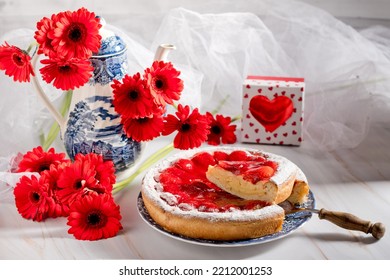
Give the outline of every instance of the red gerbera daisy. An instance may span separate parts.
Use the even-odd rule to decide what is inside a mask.
[[[46,153],[41,146],[38,146],[29,151],[25,154],[24,154],[22,159],[19,163],[18,172],[36,172],[40,173],[45,170],[49,170],[50,166],[53,165],[57,166],[62,163],[70,161],[65,158],[65,153],[56,153],[54,148],[50,148]]]
[[[74,161],[71,165],[64,168],[58,179],[57,183],[58,189],[57,194],[61,202],[62,203],[70,206],[74,201],[78,199],[82,196],[90,192],[97,191],[102,191],[97,186],[97,181],[95,178],[95,171],[88,162]]]
[[[69,205],[62,203],[57,194],[58,189],[59,190],[57,182],[58,182],[60,175],[65,167],[71,163],[64,163],[57,166],[51,165],[49,170],[44,170],[41,174],[40,180],[48,185],[48,195],[53,199],[53,203],[50,207],[48,212],[48,216],[53,218],[67,216],[69,212]]]
[[[231,125],[231,117],[225,117],[222,115],[217,115],[214,117],[211,113],[207,112],[206,115],[210,122],[210,133],[207,139],[208,144],[213,145],[218,145],[222,142],[224,144],[232,144],[236,142],[236,134],[235,136],[236,125]]]
[[[48,83],[50,83],[54,80],[53,84],[56,88],[64,90],[72,90],[81,86],[82,86],[89,81],[89,79],[92,75],[93,68],[89,60],[71,59],[67,59],[57,57],[55,58],[41,60],[41,64],[48,64],[40,69],[40,73],[42,74],[42,78]]]
[[[123,125],[123,129],[127,136],[138,142],[151,140],[161,135],[161,133],[164,127],[163,117],[160,115],[154,115],[150,117],[139,118],[135,119],[130,118],[122,117],[121,122]]]
[[[149,116],[157,111],[156,105],[154,104],[154,100],[151,94],[149,89],[145,87],[145,82],[141,78],[139,72],[133,76],[126,75],[121,83],[115,79],[112,85],[113,91],[113,104],[117,113],[130,118],[143,118]]]
[[[26,52],[15,46],[11,46],[5,42],[5,44],[0,46],[0,70],[5,70],[5,74],[13,78],[14,81],[25,82],[30,82],[30,75],[34,76],[34,72],[31,63],[31,58]]]
[[[95,179],[97,180],[97,184],[104,188],[106,193],[111,193],[113,186],[116,182],[115,169],[113,162],[110,160],[104,161],[103,156],[99,154],[91,153],[85,155],[81,154],[77,154],[74,161],[80,161],[84,164],[90,164],[91,169],[95,170]]]
[[[171,62],[155,61],[151,68],[147,68],[145,71],[145,78],[153,96],[155,97],[157,104],[165,105],[165,103],[173,104],[173,100],[179,100],[181,93],[183,89],[183,81],[179,78],[180,72],[176,70],[173,66]]]
[[[52,15],[51,19],[50,19],[46,17],[42,18],[37,24],[37,30],[35,33],[34,37],[39,45],[38,52],[38,54],[44,54],[50,57],[52,57],[56,56],[56,54],[53,47],[51,43],[52,43],[53,38],[48,35],[54,30],[56,21],[57,19],[57,15]]]
[[[48,217],[48,212],[53,202],[52,201],[48,194],[48,185],[41,180],[34,176],[30,178],[26,176],[22,176],[20,180],[15,186],[14,190],[15,202],[18,211],[25,219],[31,219],[35,221],[42,221]]]
[[[178,132],[174,139],[174,147],[180,149],[190,149],[198,147],[206,140],[209,132],[209,121],[207,117],[199,113],[197,107],[190,115],[190,108],[187,104],[184,108],[180,103],[178,109],[176,113],[176,117],[170,114],[165,117],[165,122],[164,126],[163,135],[168,135],[172,133],[177,130]]]
[[[120,208],[113,200],[112,196],[106,194],[101,195],[88,195],[72,204],[67,224],[70,226],[68,233],[73,234],[76,239],[83,240],[96,240],[113,237],[123,228],[120,222],[121,219]]]
[[[93,53],[97,53],[100,48],[101,35],[98,33],[101,26],[99,18],[97,18],[93,12],[89,12],[86,8],[81,8],[78,10],[73,12],[69,11],[57,14],[57,17],[54,30],[48,35],[53,38],[51,43],[56,52],[68,58],[88,59]]]

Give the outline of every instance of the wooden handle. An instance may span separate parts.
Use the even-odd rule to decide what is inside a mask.
[[[375,239],[379,239],[383,237],[385,232],[385,226],[381,223],[377,223],[373,224],[372,222],[363,220],[351,214],[343,212],[329,211],[325,209],[321,209],[318,214],[319,219],[324,219],[329,221],[343,228],[351,230],[355,230],[364,232],[367,234],[371,233]]]

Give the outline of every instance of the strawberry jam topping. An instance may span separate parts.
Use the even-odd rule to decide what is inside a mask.
[[[212,153],[205,152],[201,152],[195,155],[190,159],[179,159],[171,166],[161,172],[159,179],[164,191],[172,194],[176,197],[178,206],[189,205],[203,212],[225,212],[233,209],[248,210],[258,209],[269,205],[267,202],[255,200],[246,200],[238,197],[226,192],[218,187],[207,179],[206,174],[209,165],[216,165],[237,175],[242,175],[244,179],[254,183],[263,180],[269,179],[274,173],[277,167],[277,163],[267,160],[262,154],[253,153],[249,154],[244,151],[234,151],[229,154],[221,151],[217,151]]]
[[[268,180],[273,176],[277,167],[276,162],[268,161],[262,158],[257,159],[259,160],[243,161],[222,161],[218,162],[219,166],[224,169],[231,172],[236,175],[242,175],[245,180],[250,181],[253,185],[260,181]]]

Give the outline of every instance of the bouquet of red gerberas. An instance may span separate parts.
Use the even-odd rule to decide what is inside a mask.
[[[103,160],[102,155],[92,154],[83,155],[79,153],[73,162],[65,158],[65,153],[56,153],[53,148],[45,151],[39,146],[24,154],[16,168],[16,172],[32,172],[33,175],[22,175],[14,187],[15,204],[22,217],[36,221],[42,221],[48,218],[68,217],[69,233],[73,234],[77,239],[88,240],[95,240],[115,236],[121,228],[119,206],[115,204],[112,194],[112,189],[115,182],[115,172],[112,162]],[[45,57],[40,61],[43,66],[39,69],[42,79],[59,89],[70,91],[87,83],[92,76],[93,68],[90,59],[93,53],[99,52],[101,38],[99,31],[101,25],[97,16],[83,7],[75,11],[67,11],[54,14],[49,18],[44,17],[37,24],[37,29],[34,35],[35,41],[25,50],[6,42],[0,46],[0,70],[18,82],[30,82],[31,75],[35,83],[36,76],[32,64],[32,59],[41,53]]]
[[[17,165],[16,172],[33,172],[31,176],[23,175],[14,187],[14,194],[16,206],[22,217],[36,221],[43,221],[48,218],[67,217],[70,228],[68,232],[82,240],[96,240],[115,236],[122,227],[119,206],[114,202],[113,194],[127,185],[139,174],[166,153],[167,149],[152,156],[131,176],[126,180],[116,184],[115,170],[112,162],[104,160],[103,156],[96,154],[78,154],[73,161],[67,159],[65,153],[57,153],[52,147],[46,151],[40,146],[25,153]],[[236,143],[235,127],[231,118],[208,112],[202,114],[197,107],[193,109],[187,105],[175,104],[180,98],[184,87],[178,70],[169,62],[156,61],[141,74],[127,75],[122,80],[114,80],[112,84],[114,108],[120,117],[123,130],[127,137],[139,142],[152,140],[160,136],[167,136],[176,132],[173,142],[168,148],[187,149],[197,148],[206,142],[211,145]],[[72,90],[86,84],[92,75],[93,68],[89,59],[100,48],[99,18],[84,8],[74,11],[62,12],[40,20],[37,24],[37,30],[34,37],[38,46],[37,53],[47,56],[40,62],[44,65],[40,70],[42,79],[59,89]],[[14,81],[29,82],[32,75],[35,82],[36,77],[31,63],[30,46],[27,51],[6,43],[0,46],[0,70],[4,70],[6,75],[13,77]],[[168,111],[169,106],[173,107],[174,113]]]
[[[30,82],[30,76],[36,76],[33,68],[30,61],[35,54],[35,47],[38,46],[37,53],[46,56],[40,62],[44,65],[40,70],[43,80],[49,83],[53,83],[54,87],[64,90],[72,90],[86,84],[92,75],[93,68],[89,59],[93,53],[99,52],[101,36],[99,32],[101,25],[97,16],[83,7],[75,11],[67,11],[52,15],[51,18],[43,17],[37,24],[37,29],[34,36],[35,41],[25,50],[13,45],[6,43],[0,46],[0,70],[4,70],[6,75],[13,77],[14,81],[23,82]]]
[[[69,233],[73,234],[77,239],[86,240],[95,240],[115,236],[122,227],[120,222],[121,218],[119,207],[114,201],[112,194],[112,188],[115,181],[114,167],[111,161],[104,161],[101,155],[91,153],[86,155],[78,154],[73,162],[65,158],[65,153],[56,153],[53,147],[46,152],[39,146],[24,154],[18,164],[16,172],[33,172],[31,176],[23,175],[14,188],[15,203],[18,211],[24,218],[40,222],[48,218],[68,217]]]
[[[174,148],[183,149],[190,149],[198,147],[206,141],[212,145],[217,145],[221,143],[236,143],[235,125],[231,125],[232,119],[221,115],[214,116],[212,113],[201,114],[198,108],[191,110],[190,106],[177,105],[173,102],[179,100],[183,89],[183,81],[179,78],[180,72],[176,70],[170,62],[159,61],[155,61],[151,68],[146,68],[143,78],[139,72],[132,76],[126,75],[122,81],[114,80],[114,84],[112,85],[114,97],[113,102],[115,109],[121,116],[121,121],[125,132],[128,137],[140,142],[151,140],[162,135],[165,136],[169,135],[176,131],[177,132],[173,144]],[[166,113],[168,105],[172,105],[176,111],[175,115]]]

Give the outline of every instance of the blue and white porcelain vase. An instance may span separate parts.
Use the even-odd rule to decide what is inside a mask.
[[[142,144],[133,140],[128,138],[123,134],[119,116],[116,112],[112,103],[113,98],[111,84],[114,79],[121,80],[127,73],[128,69],[126,44],[119,36],[103,28],[101,34],[102,36],[101,47],[98,53],[92,56],[90,60],[94,68],[93,75],[88,84],[78,89],[74,90],[71,104],[69,110],[69,115],[63,132],[63,139],[66,151],[70,158],[74,158],[76,154],[80,153],[85,154],[92,152],[103,155],[104,160],[112,160],[115,167],[118,180],[131,167],[135,165],[142,151]]]
[[[35,82],[39,96],[60,126],[62,139],[67,153],[70,159],[74,159],[75,155],[79,153],[86,154],[91,152],[103,155],[104,160],[112,160],[115,166],[117,181],[121,181],[132,172],[133,167],[135,166],[144,148],[144,145],[129,138],[123,133],[120,117],[116,112],[112,103],[113,97],[111,85],[114,79],[120,80],[128,73],[127,50],[125,42],[117,35],[104,27],[104,20],[101,19],[103,26],[100,32],[102,38],[101,47],[98,53],[93,55],[90,59],[94,69],[93,75],[88,83],[82,87],[74,90],[71,103],[69,109],[69,114],[67,118],[63,118],[44,93],[38,82]],[[154,58],[156,60],[164,60],[169,50],[175,48],[171,45],[161,45],[157,51]]]

